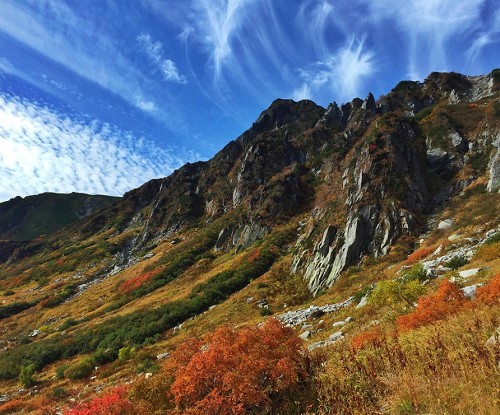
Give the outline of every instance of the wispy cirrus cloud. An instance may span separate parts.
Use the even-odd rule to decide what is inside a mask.
[[[497,9],[491,19],[491,24],[487,27],[481,30],[475,40],[469,48],[466,53],[469,64],[476,60],[479,55],[484,48],[492,43],[500,41],[500,9]]]
[[[173,81],[182,84],[186,84],[186,79],[184,75],[180,74],[175,62],[164,57],[163,44],[159,41],[153,41],[150,34],[146,33],[142,33],[136,38],[145,53],[153,64],[156,70],[160,72],[166,81]]]
[[[18,42],[35,51],[46,58],[59,64],[83,78],[97,84],[104,89],[119,96],[131,105],[136,105],[136,96],[148,96],[144,86],[150,84],[149,80],[139,69],[134,66],[129,58],[117,51],[117,44],[115,39],[96,27],[96,22],[76,13],[64,2],[48,0],[33,0],[29,2],[18,2],[10,0],[4,0],[1,5],[0,22],[0,30]],[[24,78],[31,77],[25,73]]]
[[[246,18],[245,8],[257,0],[195,0],[193,3],[193,12],[197,15],[203,16],[203,18],[195,18],[193,23],[196,25],[200,40],[203,42],[209,51],[211,60],[213,64],[216,76],[220,75],[221,67],[232,54],[232,38],[238,34],[238,30],[241,26]]]
[[[299,70],[303,82],[299,88],[295,89],[292,93],[293,99],[311,99],[326,93],[331,96],[335,96],[340,100],[349,100],[355,97],[359,94],[363,82],[374,73],[375,69],[373,52],[365,48],[364,39],[359,40],[352,38],[323,61],[317,62],[310,67]]]
[[[192,160],[196,155],[187,154],[185,159],[180,155],[178,148],[175,156],[172,151],[159,148],[147,140],[108,124],[93,120],[87,120],[63,114],[56,110],[6,93],[0,93],[0,186],[0,200],[7,200],[17,195],[24,196],[48,191],[57,192],[81,192],[85,193],[119,195],[155,177],[164,177],[187,160]]]
[[[454,43],[464,41],[459,37],[482,28],[481,7],[485,4],[485,0],[409,0],[405,2],[403,8],[400,0],[381,0],[373,1],[365,0],[370,10],[372,19],[379,25],[386,24],[394,25],[399,28],[402,37],[406,37],[408,44],[408,75],[414,79],[420,79],[432,71],[444,71],[449,70],[449,57],[455,54],[455,48]],[[477,48],[485,44],[484,40],[478,40]]]

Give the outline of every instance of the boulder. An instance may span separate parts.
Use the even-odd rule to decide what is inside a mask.
[[[440,221],[438,225],[438,229],[447,229],[451,227],[454,223],[455,222],[451,219],[446,219],[441,221]]]
[[[474,269],[470,269],[461,271],[458,273],[461,278],[469,278],[478,274],[478,272],[482,269],[480,268],[472,268]]]

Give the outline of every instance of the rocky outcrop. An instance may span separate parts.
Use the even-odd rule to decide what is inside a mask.
[[[350,305],[354,299],[351,297],[341,303],[329,304],[322,306],[318,306],[312,305],[307,308],[291,311],[278,315],[277,319],[281,321],[284,325],[292,327],[296,326],[305,322],[306,320],[323,315],[323,314],[335,312]]]
[[[384,134],[375,133],[375,138],[360,143],[355,147],[348,165],[342,176],[343,193],[338,197],[345,205],[345,221],[341,228],[332,224],[325,228],[322,239],[318,242],[305,266],[304,275],[312,292],[316,293],[322,288],[331,286],[343,270],[359,261],[364,254],[376,256],[384,255],[397,238],[404,234],[416,233],[418,226],[417,215],[426,210],[428,195],[424,177],[420,166],[424,155],[419,153],[418,138],[411,125],[405,121],[399,120]],[[294,265],[299,262],[296,258]]]
[[[494,148],[495,147],[493,155],[489,164],[489,179],[487,185],[487,191],[491,193],[500,192],[500,135],[499,133],[493,143]]]

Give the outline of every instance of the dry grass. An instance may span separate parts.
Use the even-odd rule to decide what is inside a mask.
[[[500,323],[500,308],[479,305],[472,310],[466,310],[446,320],[399,335],[386,328],[385,334],[377,333],[376,341],[364,342],[363,347],[349,348],[346,343],[338,344],[330,351],[323,371],[317,375],[320,402],[316,414],[380,414],[384,413],[406,415],[426,413],[441,414],[473,414],[494,415],[500,413],[500,382],[498,362],[500,355],[499,345],[489,347],[484,343]]]

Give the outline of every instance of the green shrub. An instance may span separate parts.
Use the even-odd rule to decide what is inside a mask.
[[[52,397],[57,400],[66,398],[69,396],[69,392],[63,387],[57,386],[52,390]]]
[[[496,233],[487,238],[484,242],[484,244],[489,245],[491,245],[497,242],[500,242],[500,232],[496,232]]]
[[[118,359],[121,363],[122,362],[129,360],[135,353],[137,349],[134,347],[130,346],[126,346],[121,348],[120,347],[118,354]]]
[[[65,365],[60,366],[56,368],[56,379],[61,380],[59,379],[64,379],[64,372],[68,369],[69,365],[65,364]]]
[[[36,302],[15,302],[13,303],[8,305],[2,306],[0,306],[0,319],[3,319],[19,313],[36,305]]]
[[[35,383],[33,377],[36,372],[36,367],[33,363],[23,367],[20,372],[19,377],[19,383],[25,387],[31,387]]]
[[[110,349],[109,348],[105,350],[103,349],[98,349],[93,355],[93,357],[96,362],[100,364],[104,364],[112,362],[116,360],[118,356],[116,350]]]
[[[138,362],[136,370],[136,373],[145,373],[149,372],[155,374],[153,373],[157,373],[160,368],[160,366],[156,364],[155,363],[150,357],[143,357],[140,359],[136,359]]]
[[[262,307],[264,308],[260,308],[260,315],[266,317],[264,316],[269,316],[273,314],[272,310],[269,308],[268,308]]]
[[[76,379],[81,379],[89,377],[93,372],[95,368],[96,363],[93,358],[85,358],[68,367],[64,372],[64,378],[75,380]]]
[[[456,256],[447,261],[446,263],[446,267],[450,268],[453,270],[455,270],[459,268],[464,265],[465,265],[469,262],[465,257],[461,256]]]
[[[422,282],[428,279],[427,277],[427,273],[422,264],[418,263],[414,265],[413,264],[412,268],[401,277],[397,279],[398,282],[407,283],[405,282],[416,281]]]
[[[64,321],[58,328],[58,330],[62,331],[67,329],[77,324],[77,322],[74,318],[70,317]]]

